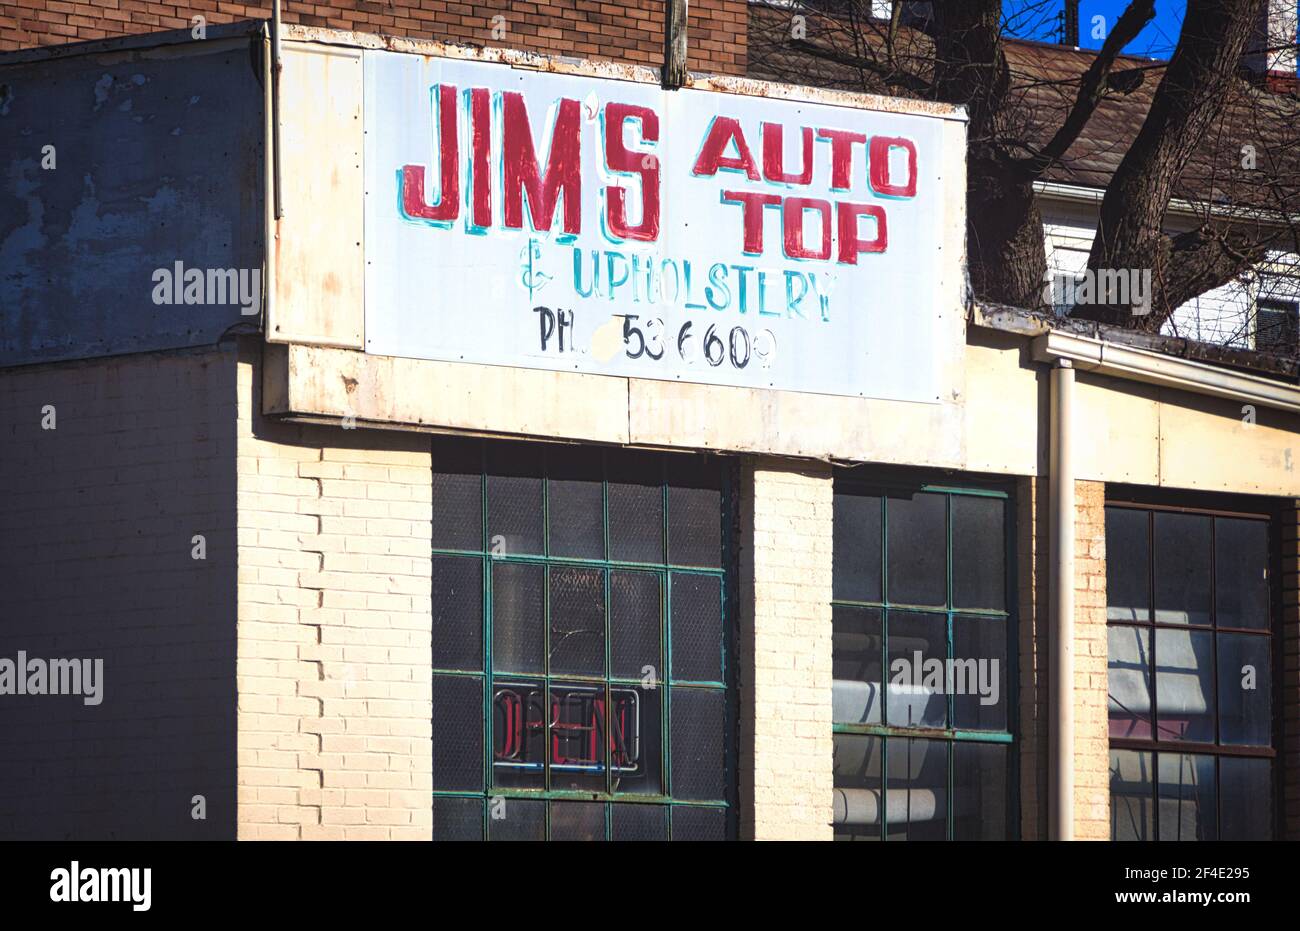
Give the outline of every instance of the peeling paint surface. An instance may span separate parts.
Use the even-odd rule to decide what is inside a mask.
[[[235,303],[174,305],[154,303],[154,272],[182,262],[187,269],[262,269],[264,250],[263,96],[259,63],[247,40],[195,44],[182,55],[159,57],[140,52],[29,62],[0,67],[0,216],[0,366],[212,344],[233,324],[258,322]]]

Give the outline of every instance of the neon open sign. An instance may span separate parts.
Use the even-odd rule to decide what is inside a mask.
[[[545,692],[541,683],[514,683],[497,686],[494,692],[494,765],[506,769],[540,772],[544,767],[546,739],[549,733],[551,769],[560,771],[594,773],[605,772],[606,750],[613,773],[630,774],[640,772],[640,697],[634,689],[611,687],[608,710],[603,686],[551,685],[548,715],[542,711],[546,706]]]

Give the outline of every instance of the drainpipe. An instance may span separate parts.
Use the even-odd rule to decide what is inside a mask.
[[[1051,632],[1049,774],[1049,837],[1054,840],[1073,840],[1074,788],[1073,759],[1074,735],[1074,594],[1075,484],[1072,425],[1075,375],[1071,360],[1059,359],[1051,371],[1050,484],[1049,500],[1050,550],[1050,628]]]

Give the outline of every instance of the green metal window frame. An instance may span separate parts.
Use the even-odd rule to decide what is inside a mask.
[[[489,446],[506,441],[482,440],[480,451],[479,488],[481,511],[480,548],[472,550],[432,547],[433,557],[479,558],[482,562],[482,634],[483,668],[474,670],[432,667],[432,675],[476,679],[483,684],[483,791],[432,790],[433,797],[483,800],[483,839],[491,839],[492,803],[497,799],[604,803],[605,840],[612,839],[613,805],[652,805],[672,810],[689,808],[721,811],[725,817],[725,838],[735,838],[736,722],[733,658],[735,641],[735,549],[734,532],[737,483],[732,466],[724,458],[699,454],[717,467],[721,502],[722,549],[717,568],[673,563],[670,539],[670,457],[693,455],[651,451],[637,454],[658,458],[663,562],[639,562],[611,558],[609,449],[587,446],[600,465],[603,559],[551,555],[551,477],[548,453],[554,444],[536,443],[542,490],[542,554],[499,554],[492,551],[489,517]],[[551,788],[550,725],[546,730],[546,759],[543,788],[494,785],[493,698],[497,681],[518,683],[524,680],[543,683],[545,691],[544,707],[550,708],[551,683],[604,685],[606,708],[610,708],[610,689],[619,686],[644,687],[643,678],[613,676],[611,666],[611,571],[641,572],[657,576],[660,586],[660,647],[665,667],[654,680],[659,697],[660,783],[664,791],[656,795],[613,791],[608,741],[605,737],[604,792]],[[558,567],[596,569],[603,573],[605,676],[551,672],[551,569]],[[721,693],[724,699],[723,798],[702,800],[677,799],[672,795],[672,692],[684,689]],[[496,673],[492,661],[493,626],[492,621],[493,566],[504,564],[541,565],[545,570],[543,621],[543,673]],[[721,599],[721,678],[717,680],[683,680],[673,676],[671,619],[673,578],[690,575],[718,579]],[[543,804],[545,839],[551,840],[551,805]],[[668,840],[673,840],[674,818],[668,817]],[[435,455],[434,472],[439,472]]]
[[[1019,762],[1014,736],[1018,725],[1018,671],[1016,595],[1015,500],[1010,491],[1001,489],[853,475],[836,474],[834,488],[880,494],[881,500],[881,600],[877,602],[832,598],[832,607],[867,608],[881,611],[881,658],[882,681],[888,677],[889,653],[888,619],[890,611],[905,611],[936,615],[942,613],[946,619],[946,659],[954,658],[953,623],[956,616],[1002,619],[1007,627],[1007,728],[1002,731],[898,726],[888,724],[887,692],[882,682],[881,724],[832,723],[832,733],[881,737],[881,786],[887,794],[889,742],[900,738],[1004,745],[1008,747],[1006,778],[1007,839],[1019,836],[1018,780]],[[889,599],[888,494],[892,491],[945,495],[945,603],[942,607],[893,602]],[[1004,501],[1004,588],[1006,608],[1002,610],[955,608],[953,604],[953,541],[952,499],[960,496],[994,498]],[[949,800],[954,798],[955,752],[948,748],[946,789]],[[949,803],[946,812],[946,840],[953,840],[956,805]],[[887,804],[880,805],[880,840],[887,840],[889,823]],[[947,721],[954,721],[954,694],[947,694]]]

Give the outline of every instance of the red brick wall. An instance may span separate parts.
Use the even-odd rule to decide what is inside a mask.
[[[320,4],[299,0],[284,0],[282,14],[285,22],[477,45],[502,46],[567,56],[608,59],[657,66],[662,62],[663,0],[474,0],[329,0]],[[159,0],[1,0],[0,5],[0,51],[13,49],[191,27],[194,15],[203,15],[209,24],[271,17],[269,1],[256,6],[215,0],[190,0],[182,5]],[[728,74],[744,74],[746,64],[746,0],[691,0],[688,34],[691,70]],[[494,26],[504,26],[502,38],[493,37]]]

